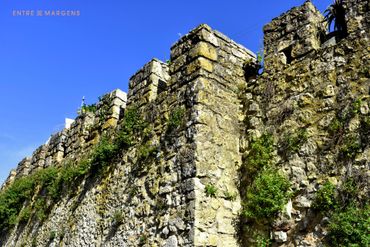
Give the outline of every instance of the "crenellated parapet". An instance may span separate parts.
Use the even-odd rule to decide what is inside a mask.
[[[119,119],[121,118],[125,108],[126,108],[127,98],[127,94],[119,89],[117,89],[101,97],[99,101],[96,105],[97,110],[96,111],[96,116],[94,123],[95,129],[105,130],[109,128],[115,128],[117,125]]]
[[[171,85],[175,83],[181,85],[182,81],[187,81],[196,77],[201,76],[212,77],[230,89],[235,89],[240,82],[235,80],[233,75],[237,75],[241,79],[244,75],[243,67],[249,60],[255,60],[256,55],[241,45],[236,43],[221,33],[212,29],[206,25],[201,25],[187,34],[171,47],[171,62],[170,67],[171,81]]]
[[[47,156],[48,146],[49,145],[45,144],[43,145],[42,145],[33,152],[31,160],[30,169],[30,173],[32,173],[37,170],[45,168],[46,154]]]
[[[12,169],[9,174],[7,178],[0,188],[0,192],[2,191],[12,184],[16,178],[17,173],[15,169]]]
[[[31,158],[27,157],[26,156],[18,165],[16,171],[16,178],[17,178],[28,175],[30,173],[31,163]]]
[[[303,5],[293,8],[284,14],[272,20],[271,22],[264,26],[264,39],[265,57],[264,61],[266,70],[280,64],[289,64],[293,61],[302,57],[312,51],[320,48],[322,40],[319,37],[326,34],[326,28],[323,15],[320,12],[310,1],[306,1]]]
[[[343,0],[343,4],[345,11],[346,27],[348,34],[351,39],[361,37],[363,36],[368,37],[369,33],[367,31],[370,25],[369,2],[364,0]]]
[[[65,129],[51,136],[48,142],[48,151],[45,164],[45,167],[48,167],[55,164],[55,163],[59,163],[64,159],[66,143],[68,135],[67,129]]]
[[[183,246],[203,246],[209,242],[213,246],[236,246],[237,241],[235,237],[236,227],[232,223],[237,220],[240,207],[237,184],[237,171],[241,163],[239,152],[239,139],[241,131],[239,123],[240,113],[240,104],[238,96],[240,86],[246,86],[245,67],[256,61],[256,55],[247,49],[206,25],[201,25],[182,38],[171,47],[171,58],[169,63],[164,63],[156,59],[150,61],[130,78],[128,96],[120,90],[116,90],[101,97],[95,105],[81,108],[78,116],[69,127],[53,135],[48,142],[37,149],[32,156],[28,165],[21,163],[20,167],[29,167],[29,173],[19,171],[20,176],[30,174],[38,169],[60,164],[65,160],[75,160],[96,144],[105,132],[119,128],[126,106],[136,106],[151,125],[152,139],[143,145],[155,145],[160,158],[147,164],[148,174],[136,178],[127,185],[128,189],[141,188],[135,200],[127,202],[127,215],[133,209],[146,217],[126,220],[134,226],[133,236],[139,236],[144,233],[151,233],[150,241],[170,245],[175,241]],[[137,154],[143,148],[139,146],[127,151],[123,159],[128,161],[125,166],[130,167],[130,163],[139,159],[131,154]],[[217,197],[209,198],[205,191],[206,186],[214,186],[218,191]],[[181,112],[178,126],[170,126],[171,118]],[[168,210],[155,211],[159,200]],[[236,199],[232,202],[224,195],[232,194]],[[132,175],[128,174],[124,179],[129,179]],[[141,225],[146,225],[146,229],[142,229]],[[214,207],[207,207],[210,202]],[[162,222],[159,227],[156,222]]]
[[[81,150],[87,149],[98,142],[100,136],[108,130],[116,127],[119,120],[126,105],[127,98],[125,93],[118,89],[101,96],[99,100],[90,110],[83,110],[72,124],[69,129],[66,130],[65,151],[64,157],[69,158],[74,158],[74,155]]]
[[[32,156],[24,159],[18,164],[17,168],[13,173],[15,179],[31,174],[37,170],[55,165],[59,165],[66,159],[75,159],[99,141],[100,136],[110,129],[114,129],[117,125],[118,121],[121,117],[126,106],[127,98],[126,93],[118,89],[117,89],[107,94],[103,95],[95,106],[88,110],[80,110],[79,115],[71,124],[61,131],[52,135],[46,143],[42,145],[33,152]],[[8,177],[6,184],[12,183]]]
[[[129,85],[128,99],[127,104],[129,105],[134,104],[140,107],[146,104],[155,100],[157,96],[167,89],[167,85],[169,80],[168,68],[167,64],[162,62],[157,59],[153,59],[145,65],[130,78]]]

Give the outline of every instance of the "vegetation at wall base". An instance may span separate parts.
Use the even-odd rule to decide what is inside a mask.
[[[178,107],[172,110],[170,114],[167,125],[170,130],[174,129],[178,127],[183,123],[185,114],[185,109],[181,107]]]
[[[308,138],[308,134],[306,129],[299,129],[298,131],[290,133],[287,133],[284,137],[281,143],[281,147],[280,154],[284,156],[286,158],[294,153],[297,153],[305,142],[307,142]]]
[[[265,133],[259,138],[252,140],[249,146],[249,150],[243,158],[243,163],[241,171],[243,177],[241,186],[242,204],[243,208],[242,213],[242,218],[245,223],[242,227],[245,236],[250,236],[243,241],[247,241],[248,246],[266,247],[271,245],[269,234],[271,223],[282,210],[292,196],[291,190],[291,186],[288,180],[284,175],[280,173],[274,158],[275,147],[273,137],[271,133]]]
[[[370,236],[368,232],[370,228],[370,206],[368,197],[361,200],[358,196],[362,186],[355,178],[349,177],[343,182],[341,186],[337,187],[328,181],[323,184],[320,189],[316,192],[316,196],[313,204],[313,208],[329,218],[329,224],[327,228],[328,234],[325,241],[331,245],[329,246],[350,246],[367,247],[370,243]]]
[[[264,167],[268,167],[271,163],[272,157],[272,153],[274,149],[273,146],[273,140],[272,135],[268,134],[263,134],[261,137],[251,142],[250,150],[246,157],[244,162],[245,164],[246,172],[251,175],[264,168]]]
[[[339,246],[368,247],[370,244],[370,236],[369,232],[370,226],[370,206],[368,203],[365,207],[361,208],[354,205],[350,205],[344,209],[339,209],[334,212],[330,219],[330,223],[328,229],[328,242],[332,244],[332,246]]]
[[[289,191],[290,187],[289,181],[284,176],[280,174],[274,169],[266,169],[259,173],[248,190],[246,197],[244,201],[244,209],[243,214],[248,218],[257,221],[264,219],[271,220],[282,210],[284,206],[288,201],[291,195]]]
[[[313,204],[313,208],[322,211],[328,211],[333,210],[336,206],[336,188],[333,184],[328,181],[323,184],[323,185],[316,193],[316,195],[315,200]]]

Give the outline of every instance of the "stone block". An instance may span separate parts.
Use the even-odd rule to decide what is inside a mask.
[[[213,61],[216,61],[217,59],[217,53],[215,48],[211,45],[205,42],[199,42],[190,50],[189,54],[190,58],[192,58],[203,57]]]
[[[196,71],[196,70],[203,69],[207,71],[208,72],[212,72],[213,70],[213,66],[211,62],[209,60],[202,57],[200,57],[198,58],[188,65],[187,66],[187,74],[190,74]]]
[[[275,241],[279,243],[283,243],[287,241],[287,233],[283,231],[277,231],[275,232],[274,233],[274,237]]]

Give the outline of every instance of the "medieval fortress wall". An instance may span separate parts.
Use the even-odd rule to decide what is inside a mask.
[[[296,153],[280,154],[278,144],[274,153],[274,161],[289,179],[296,194],[290,201],[285,215],[279,215],[270,231],[277,246],[318,246],[326,233],[319,222],[309,220],[314,217],[311,206],[315,191],[322,183],[324,174],[338,184],[347,173],[366,171],[370,163],[370,148],[367,140],[350,167],[344,166],[335,170],[326,168],[335,166],[338,149],[324,149],[330,138],[327,127],[339,110],[357,99],[361,99],[360,114],[349,122],[349,132],[357,134],[360,118],[369,115],[370,95],[369,67],[369,3],[364,0],[345,0],[348,35],[341,40],[324,40],[320,35],[326,31],[321,13],[308,1],[275,19],[264,27],[264,73],[257,76],[255,54],[206,25],[201,25],[183,37],[171,47],[170,63],[164,63],[154,58],[130,78],[128,95],[118,89],[101,97],[92,111],[83,111],[69,127],[53,135],[48,142],[37,149],[32,156],[21,161],[16,169],[12,171],[2,188],[3,191],[16,180],[51,166],[61,167],[79,161],[93,149],[105,135],[121,129],[124,122],[125,110],[136,106],[146,121],[150,123],[149,135],[138,144],[123,150],[119,159],[112,160],[110,172],[97,179],[84,178],[76,191],[57,202],[43,221],[30,220],[24,225],[17,225],[0,240],[2,246],[74,246],[244,246],[251,236],[241,237],[240,222],[244,189],[239,172],[253,141],[267,131],[272,134],[276,143],[280,143],[286,134],[307,128],[308,138]],[[155,157],[142,156],[143,146],[155,148]],[[175,126],[169,121],[175,112],[181,112],[181,121]],[[116,224],[114,215],[119,211],[122,224]],[[212,194],[209,188],[217,190]]]

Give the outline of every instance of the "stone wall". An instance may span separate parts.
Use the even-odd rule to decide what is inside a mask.
[[[148,124],[135,145],[121,150],[119,158],[112,159],[107,172],[84,177],[74,192],[67,194],[54,204],[50,201],[50,211],[43,221],[33,218],[24,224],[20,224],[0,238],[1,246],[21,246],[33,244],[39,246],[249,246],[256,245],[255,237],[243,231],[246,225],[266,230],[276,246],[321,246],[326,233],[325,220],[313,210],[312,205],[317,191],[327,179],[339,186],[353,173],[365,180],[370,158],[369,139],[361,133],[360,125],[363,118],[369,116],[369,85],[368,10],[368,3],[363,0],[344,1],[349,35],[342,39],[326,41],[321,35],[325,32],[323,17],[309,1],[285,13],[265,26],[265,49],[264,72],[257,76],[255,54],[206,25],[200,25],[173,45],[169,63],[164,63],[156,59],[151,60],[130,78],[128,95],[119,90],[103,95],[94,107],[82,110],[71,126],[51,136],[50,140],[35,151],[32,156],[21,161],[16,170],[12,171],[1,191],[5,190],[16,180],[50,166],[62,167],[85,159],[103,138],[125,127],[125,113],[136,108]],[[250,174],[240,174],[246,164],[245,158],[251,150],[251,143],[264,133],[271,133],[274,140],[273,162],[280,172],[289,178],[294,195],[280,214],[262,226],[246,221],[241,216],[247,187],[240,178]],[[344,140],[348,136],[356,136],[362,147],[351,161],[340,161],[341,142],[332,143],[332,139]],[[331,122],[345,110],[352,111],[354,102],[360,102],[359,109],[346,124],[343,136],[334,136],[328,129]],[[286,152],[283,148],[286,137],[303,130],[307,136],[295,152]],[[363,185],[364,194],[368,193],[368,182]],[[148,149],[152,150],[152,155],[145,155]]]
[[[249,81],[244,96],[245,113],[247,126],[246,131],[246,146],[264,133],[271,133],[275,142],[273,163],[289,178],[294,196],[286,206],[286,210],[269,225],[275,246],[321,246],[328,233],[328,212],[321,212],[313,207],[317,191],[328,181],[335,185],[338,191],[349,180],[366,181],[358,184],[361,189],[354,199],[367,203],[364,196],[369,194],[369,139],[368,134],[361,123],[369,119],[369,93],[370,87],[369,70],[369,39],[368,35],[369,23],[365,20],[369,10],[367,1],[344,1],[344,6],[347,6],[348,34],[345,38],[320,43],[316,34],[316,23],[323,18],[311,3],[307,2],[300,7],[294,8],[264,27],[266,56],[264,72],[255,80]],[[291,46],[292,55],[290,63],[286,62],[284,52],[287,43]],[[295,141],[296,151],[286,150],[286,146],[298,135],[302,139]],[[351,145],[351,140],[357,143],[358,149],[345,156],[346,148]],[[295,25],[296,18],[301,18],[302,28],[291,29],[290,25]],[[302,48],[305,55],[300,57],[294,55],[295,47]],[[249,244],[253,243],[252,236],[245,236]],[[250,224],[256,229],[262,226]],[[334,125],[341,121],[342,127]],[[305,44],[301,47],[302,37]],[[304,30],[303,37],[300,30]],[[279,30],[277,35],[274,30]],[[244,153],[248,154],[249,148]]]
[[[79,115],[75,120],[70,127],[52,135],[47,142],[36,149],[31,156],[24,159],[19,163],[17,168],[7,180],[4,184],[9,184],[10,180],[13,180],[12,176],[16,178],[32,174],[36,170],[45,168],[51,166],[58,166],[66,159],[75,159],[83,153],[88,151],[91,146],[97,143],[100,135],[109,128],[116,128],[121,111],[126,107],[126,95],[127,94],[118,89],[101,97],[100,101],[96,105],[96,112],[84,112],[80,110]]]
[[[320,34],[325,33],[326,29],[324,22],[323,23],[324,18],[321,14],[310,1],[306,1],[302,6],[293,8],[281,16],[274,19],[268,24],[264,26],[264,40],[265,54],[264,65],[266,70],[278,67],[282,64],[290,64],[291,62],[304,56],[311,51],[319,49],[321,45]]]
[[[350,38],[354,38],[360,36],[366,36],[367,34],[367,30],[369,26],[369,3],[365,1],[358,0],[355,0],[351,1],[344,1],[344,7],[346,11],[346,19],[347,27]]]
[[[127,107],[137,108],[150,124],[150,139],[124,151],[120,160],[112,161],[112,171],[104,177],[97,180],[86,179],[80,186],[76,196],[64,198],[53,206],[47,220],[43,222],[28,222],[24,229],[17,228],[4,240],[8,245],[17,246],[31,240],[42,246],[49,242],[48,235],[52,232],[63,233],[63,238],[57,238],[51,244],[60,242],[68,246],[134,246],[145,244],[152,246],[237,246],[236,225],[240,209],[240,199],[237,186],[238,170],[241,164],[239,152],[239,137],[241,133],[241,127],[239,123],[241,104],[238,98],[238,91],[241,85],[246,85],[244,74],[244,67],[256,59],[253,53],[206,25],[201,25],[177,42],[171,49],[171,59],[169,65],[154,58],[130,78]],[[76,162],[97,144],[103,134],[115,129],[119,130],[124,123],[123,114],[126,104],[126,95],[117,90],[102,97],[91,111],[82,111],[70,127],[52,136],[48,142],[36,150],[29,162],[24,161],[19,164],[18,177],[24,176],[51,165],[64,166],[66,162]],[[147,146],[154,147],[157,154],[155,158],[140,158],[140,151]],[[181,112],[183,117],[177,127],[170,124],[171,119],[176,112]],[[114,215],[118,210],[125,224],[114,226]],[[207,186],[213,186],[217,192],[211,195],[205,192]],[[29,172],[20,172],[27,168]]]
[[[184,181],[190,197],[188,204],[193,205],[194,228],[192,229],[194,241],[193,246],[237,246],[235,223],[238,218],[238,213],[240,209],[240,199],[238,195],[237,172],[241,162],[239,151],[239,144],[240,126],[238,121],[240,116],[240,102],[237,95],[238,86],[246,84],[243,67],[249,62],[255,59],[255,55],[243,47],[237,44],[218,32],[212,31],[207,25],[202,25],[184,37],[172,47],[170,71],[172,84],[184,84],[183,96],[178,96],[174,104],[180,104],[178,99],[184,98],[186,107],[190,109],[187,125],[189,138],[192,142],[193,170],[185,170]],[[217,191],[214,197],[206,194],[206,186],[214,187]],[[230,200],[227,195],[235,195],[235,200]]]
[[[153,59],[148,63],[134,75],[130,79],[129,84],[128,105],[133,103],[139,106],[141,106],[156,99],[158,94],[166,90],[168,79],[169,81],[168,69],[168,65],[156,59]]]

